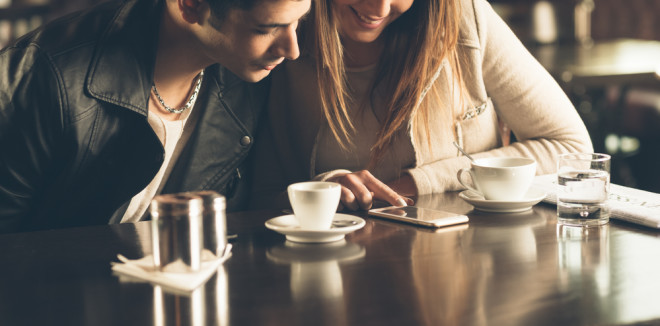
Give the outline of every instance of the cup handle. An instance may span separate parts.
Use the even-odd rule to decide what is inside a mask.
[[[462,178],[463,173],[468,173],[472,179],[473,181],[474,179],[474,174],[473,174],[471,169],[469,168],[461,168],[457,173],[457,178],[459,182],[462,185],[466,188],[478,194],[481,194],[481,192],[469,184],[465,182]]]

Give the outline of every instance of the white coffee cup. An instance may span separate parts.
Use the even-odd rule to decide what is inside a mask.
[[[288,195],[295,216],[298,221],[301,228],[309,230],[326,230],[330,228],[339,203],[341,192],[341,185],[334,182],[324,182],[311,181],[292,184],[288,186]]]
[[[458,171],[457,176],[459,182],[465,187],[483,196],[486,200],[513,201],[522,199],[529,189],[533,181],[536,171],[536,161],[530,158],[510,157],[494,157],[478,159],[471,163],[471,168],[464,168]],[[463,173],[467,173],[471,176],[473,183],[476,188],[464,181],[462,177]]]

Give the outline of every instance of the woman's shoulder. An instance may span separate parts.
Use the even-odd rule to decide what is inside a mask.
[[[460,6],[459,37],[459,45],[468,46],[478,48],[483,44],[484,38],[488,31],[488,26],[487,22],[489,18],[496,14],[487,0],[459,0]]]

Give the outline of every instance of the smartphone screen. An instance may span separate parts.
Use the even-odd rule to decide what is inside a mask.
[[[424,208],[413,206],[396,207],[392,206],[392,207],[379,208],[370,210],[369,213],[371,215],[424,226],[433,227],[440,227],[469,222],[468,217],[464,215],[438,210]]]

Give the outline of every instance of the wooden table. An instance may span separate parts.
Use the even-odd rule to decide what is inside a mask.
[[[283,236],[265,228],[263,222],[281,214],[277,211],[244,212],[227,216],[229,232],[239,234],[234,243],[233,255],[206,284],[191,294],[177,293],[146,283],[125,280],[111,273],[110,263],[120,253],[130,258],[138,258],[150,253],[149,222],[13,234],[0,236],[0,325],[332,325],[623,325],[641,322],[660,324],[660,231],[614,221],[604,227],[584,229],[556,226],[555,207],[541,204],[524,213],[496,214],[474,211],[454,193],[419,198],[418,206],[435,207],[470,215],[470,224],[433,231],[367,217],[365,228],[348,235],[344,241],[323,245],[306,245],[287,242]]]

